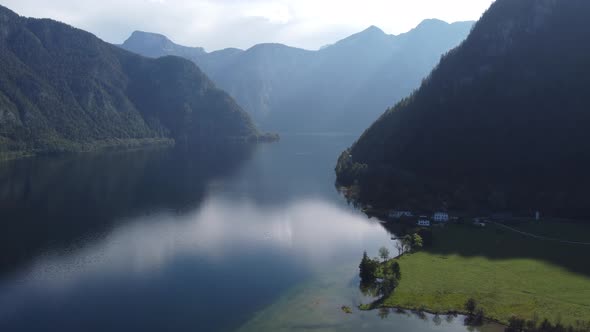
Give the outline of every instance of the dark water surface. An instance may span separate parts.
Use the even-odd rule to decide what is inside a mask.
[[[390,236],[377,221],[368,219],[347,205],[334,187],[334,166],[337,155],[353,141],[353,135],[294,135],[285,137],[280,143],[245,149],[217,148],[205,151],[152,150],[88,154],[55,158],[43,157],[0,163],[0,331],[357,331],[363,329],[374,331],[467,331],[459,319],[389,313],[361,312],[348,315],[339,310],[342,305],[356,306],[364,300],[357,288],[357,265],[364,249],[375,255],[379,246],[387,245],[393,250]]]

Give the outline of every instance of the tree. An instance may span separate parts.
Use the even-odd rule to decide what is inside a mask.
[[[403,254],[403,248],[404,250],[402,243],[400,241],[396,241],[395,244],[395,248],[396,248],[398,252],[398,256],[404,255]]]
[[[393,277],[398,280],[401,280],[401,270],[400,266],[398,262],[393,262],[392,266],[391,264],[391,269]]]
[[[385,247],[381,247],[379,250],[379,255],[385,263],[389,258],[390,253],[388,249]]]
[[[477,302],[472,298],[471,298],[467,300],[464,306],[465,310],[467,310],[470,315],[473,315],[477,307]]]
[[[385,307],[383,307],[379,309],[378,315],[382,320],[387,318],[388,317],[390,313],[390,309]]]
[[[542,323],[540,325],[539,329],[542,331],[549,331],[553,328],[551,323],[546,319],[544,319]]]
[[[359,284],[359,289],[364,296],[371,297],[378,297],[380,294],[380,287],[376,281],[374,280],[368,282],[366,281],[361,281],[360,286]]]
[[[412,250],[413,237],[409,234],[407,234],[401,239],[402,249],[402,254],[409,252]]]
[[[361,282],[365,283],[373,281],[375,278],[375,273],[377,266],[377,262],[373,261],[375,260],[370,259],[365,251],[363,254],[363,257],[359,266],[359,275],[361,279]]]
[[[469,316],[465,318],[465,324],[470,325],[482,325],[485,317],[485,313],[483,309],[484,308],[479,308],[477,307],[477,303],[474,298],[469,298],[466,302],[464,306],[467,311],[469,312]]]
[[[386,275],[382,280],[379,286],[379,291],[380,295],[384,297],[387,296],[393,292],[397,287],[399,283],[399,281],[391,276],[392,275]]]
[[[509,324],[508,328],[505,329],[505,331],[512,332],[520,332],[524,331],[525,325],[525,320],[517,317],[512,316],[509,320]]]
[[[415,233],[414,235],[413,233],[412,244],[413,249],[419,249],[423,247],[423,240],[421,236],[419,234]]]
[[[365,251],[362,260],[359,266],[361,281],[359,288],[364,295],[369,295],[374,297],[379,296],[384,298],[390,295],[397,287],[401,278],[401,269],[399,263],[395,261],[385,262],[381,264],[379,263],[377,259],[370,259]],[[380,274],[378,279],[376,276],[376,271],[379,264],[382,268],[382,275]]]
[[[439,314],[436,314],[433,318],[432,320],[436,327],[440,326],[442,323],[442,319]]]
[[[527,320],[526,323],[526,329],[530,331],[534,331],[537,327],[537,326],[539,319],[537,313],[535,313],[532,320]]]
[[[485,311],[481,308],[477,308],[473,316],[471,323],[473,325],[482,325],[484,321],[485,317]]]

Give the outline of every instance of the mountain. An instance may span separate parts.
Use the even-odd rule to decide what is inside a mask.
[[[105,146],[177,141],[193,144],[254,136],[258,134],[249,117],[228,94],[218,89],[194,63],[178,57],[146,58],[121,49],[100,40],[91,34],[52,20],[23,18],[0,5],[0,151],[33,151],[40,152],[85,150]]]
[[[196,59],[200,56],[206,54],[205,50],[202,48],[181,46],[174,43],[166,37],[164,35],[139,31],[135,31],[126,43],[127,47],[130,48],[136,49],[136,52],[149,57],[161,57],[169,55],[181,56],[188,59]]]
[[[347,131],[360,132],[376,119],[387,107],[412,91],[430,71],[444,53],[461,42],[467,35],[472,26],[473,22],[462,22],[451,24],[436,20],[427,20],[411,31],[397,36],[386,34],[375,26],[316,51],[310,51],[277,44],[259,44],[247,50],[229,49],[208,53],[199,48],[189,48],[177,45],[161,35],[136,32],[120,47],[152,58],[167,55],[182,56],[196,63],[221,87],[233,96],[253,118],[257,125],[265,129],[290,132],[313,131]],[[160,45],[156,51],[153,45]]]
[[[587,97],[590,93],[590,26],[587,19],[590,15],[590,2],[582,0],[497,0],[476,25],[466,40],[444,57],[419,89],[382,115],[339,160],[337,167],[338,179],[341,184],[354,187],[353,196],[362,203],[392,208],[438,209],[446,207],[459,210],[512,211],[530,215],[531,211],[539,210],[561,216],[590,216],[590,199],[586,192],[590,181],[590,101]]]

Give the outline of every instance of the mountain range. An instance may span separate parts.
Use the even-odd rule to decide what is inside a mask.
[[[177,45],[163,35],[136,31],[120,46],[125,49],[146,56],[155,58],[170,55],[185,57],[198,65],[213,81],[236,99],[253,118],[256,124],[262,129],[282,132],[335,131],[360,132],[376,119],[386,108],[414,90],[439,60],[444,53],[461,42],[471,30],[473,22],[460,22],[451,24],[432,19],[423,22],[413,30],[399,35],[388,35],[375,26],[316,51],[300,49],[278,44],[260,44],[246,50],[230,48],[209,53],[202,48]]]
[[[247,113],[225,92],[217,88],[194,63],[179,57],[165,57],[153,59],[134,54],[102,41],[93,35],[65,24],[47,19],[34,19],[22,17],[0,5],[0,152],[7,154],[21,151],[38,152],[77,151],[113,146],[179,142],[198,144],[214,141],[257,138],[258,132]]]
[[[339,160],[337,170],[339,183],[355,188],[356,199],[368,204],[402,208],[463,209],[522,212],[529,215],[536,210],[562,216],[590,216],[590,199],[588,195],[590,156],[590,46],[587,42],[590,32],[587,19],[590,15],[590,2],[582,0],[497,0],[484,15],[464,42],[445,56],[418,89],[382,115]]]

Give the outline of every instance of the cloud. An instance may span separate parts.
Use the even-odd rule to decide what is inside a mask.
[[[135,30],[163,33],[179,43],[194,46],[203,46],[209,50],[231,47],[247,48],[260,42],[277,42],[314,50],[372,25],[378,26],[388,33],[401,33],[409,30],[427,18],[438,18],[447,21],[473,20],[479,18],[494,0],[358,0],[155,0],[54,0],[41,2],[37,0],[0,0],[2,4],[25,16],[53,18],[91,32],[108,42],[121,43]]]
[[[265,6],[260,6],[252,8],[247,8],[244,12],[245,17],[254,17],[261,18],[271,23],[284,24],[289,24],[294,18],[293,14],[290,7],[286,4],[282,3],[270,3]]]

